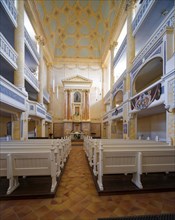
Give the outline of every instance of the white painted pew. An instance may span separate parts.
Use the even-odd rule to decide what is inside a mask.
[[[157,172],[175,172],[175,148],[169,149],[165,149],[153,148],[153,149],[145,147],[140,148],[133,148],[128,151],[128,149],[123,150],[119,148],[114,149],[103,149],[101,146],[99,153],[99,161],[97,166],[98,172],[98,178],[97,182],[100,190],[103,190],[103,182],[102,178],[103,174],[117,174],[121,173],[126,174],[130,173],[133,174],[132,181],[138,188],[143,188],[141,181],[141,177],[140,177],[142,173]]]
[[[9,173],[10,168],[9,163],[10,165],[10,160],[11,154],[7,153],[4,153],[0,152],[0,177],[7,177],[5,178],[9,179],[9,186],[7,192],[7,194],[11,194],[9,193],[13,191],[19,186],[19,181],[18,183],[17,179],[10,178],[10,171]]]
[[[122,143],[114,144],[107,144],[95,143],[92,153],[89,156],[89,162],[90,166],[93,166],[93,171],[95,176],[97,173],[96,167],[97,163],[97,159],[98,157],[97,155],[100,147],[102,147],[104,149],[122,149],[120,150],[125,149],[130,151],[133,148],[146,148],[144,147],[151,148],[155,148],[162,149],[167,148],[165,149],[170,149],[174,148],[173,146],[169,146],[169,145],[164,143],[159,145],[159,143],[155,142],[154,144],[146,142],[141,143],[131,142],[120,142]]]
[[[39,151],[44,153],[47,152],[51,152],[49,151],[53,150],[55,159],[55,163],[57,164],[57,177],[59,177],[61,173],[61,161],[60,154],[57,150],[57,148],[52,147],[49,145],[39,145],[39,144],[36,146],[26,144],[24,147],[24,145],[20,145],[16,146],[17,145],[6,146],[2,145],[0,149],[1,153],[19,153],[17,152],[26,153],[24,152],[29,153],[34,153]]]
[[[21,147],[25,148],[30,147],[50,148],[52,147],[56,149],[56,151],[58,159],[58,164],[61,165],[62,169],[64,167],[64,163],[66,160],[66,158],[65,157],[69,154],[66,151],[67,148],[66,147],[65,141],[61,141],[55,142],[57,141],[53,142],[52,140],[43,141],[37,140],[33,141],[28,140],[30,141],[17,141],[5,142],[1,143],[1,147],[8,147],[6,148],[12,147],[12,146],[16,148]]]
[[[91,167],[92,165],[92,159],[94,152],[95,145],[99,145],[99,143],[106,144],[114,145],[121,144],[127,144],[131,145],[138,144],[146,144],[150,145],[151,144],[155,144],[159,143],[159,145],[164,145],[167,143],[154,141],[148,140],[140,140],[136,139],[132,140],[120,139],[94,139],[85,137],[84,142],[84,149],[89,161]]]
[[[55,147],[57,148],[57,152],[59,153],[61,161],[61,167],[63,168],[71,149],[71,142],[70,138],[66,138],[62,139],[30,139],[26,141],[16,141],[2,142],[1,145],[4,146],[9,146],[14,145],[12,146],[23,145],[25,148],[27,144],[32,146],[34,145],[36,146],[44,144],[43,145],[43,146],[48,145],[52,145],[50,146]]]
[[[55,189],[57,184],[56,175],[56,165],[53,151],[47,152],[39,152],[39,151],[34,153],[28,152],[14,153],[8,154],[7,173],[7,178],[9,178],[9,187],[7,193],[8,194],[12,193],[18,186],[19,185],[18,178],[20,176],[41,176],[46,175],[51,176],[52,180],[51,188],[51,192],[54,192]]]

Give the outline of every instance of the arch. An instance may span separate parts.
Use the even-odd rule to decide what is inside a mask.
[[[132,87],[132,95],[134,95],[138,93],[146,88],[150,85],[159,80],[160,80],[163,74],[163,59],[160,57],[155,57],[147,62],[139,71],[133,82]]]
[[[116,105],[120,105],[123,101],[123,91],[122,90],[118,90],[113,99],[113,107],[116,107]]]

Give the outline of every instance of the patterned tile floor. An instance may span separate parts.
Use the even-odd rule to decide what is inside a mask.
[[[171,213],[175,213],[175,192],[158,193],[136,194],[125,195],[105,196],[98,196],[88,166],[83,148],[79,146],[72,148],[70,155],[55,198],[51,199],[40,199],[0,201],[0,220],[76,220],[96,220],[97,218],[108,217],[127,216],[151,214]]]

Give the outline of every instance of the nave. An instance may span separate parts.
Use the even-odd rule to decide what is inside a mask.
[[[108,217],[126,216],[143,215],[170,213],[175,213],[175,192],[150,193],[144,194],[117,195],[113,196],[98,196],[95,187],[82,146],[74,146],[71,151],[59,186],[55,198],[51,199],[41,199],[19,200],[0,201],[0,219],[3,220],[65,220],[97,220],[97,218]]]

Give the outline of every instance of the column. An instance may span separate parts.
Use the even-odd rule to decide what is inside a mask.
[[[134,118],[129,117],[129,110],[130,102],[129,104],[130,92],[131,88],[130,83],[130,73],[132,66],[132,62],[135,57],[135,40],[132,33],[132,22],[134,2],[133,0],[129,0],[125,3],[127,3],[127,59],[126,72],[125,91],[125,102],[123,116],[123,121],[125,125],[127,128],[127,132],[123,134],[124,139],[132,138],[136,137],[135,136],[133,132],[133,128],[136,127],[136,126],[135,122],[137,121],[132,119]],[[130,137],[130,134],[132,134],[132,137]],[[137,131],[136,132],[137,134]]]
[[[103,64],[102,67],[102,98],[104,98],[104,90],[105,84],[104,80],[105,68],[106,68]],[[103,101],[103,109],[102,110],[104,114],[105,112],[105,106]]]
[[[50,96],[50,103],[48,105],[48,111],[52,116],[53,118],[53,92],[52,83],[53,79],[52,70],[52,63],[47,63],[47,89]],[[51,122],[50,124],[49,122],[48,133],[49,134],[53,134],[53,122]]]
[[[20,125],[21,119],[21,115],[19,112],[18,114],[12,115],[11,119],[12,123],[12,139],[15,140],[21,140],[21,123]]]
[[[85,92],[85,99],[86,109],[85,111],[86,115],[85,113],[85,119],[88,120],[89,120],[89,90],[88,90],[86,91]]]
[[[47,89],[50,96],[50,102],[48,106],[48,111],[52,116],[53,112],[53,99],[52,84],[52,80],[53,80],[51,68],[52,68],[52,64],[50,63],[48,63],[47,66]]]
[[[114,67],[113,63],[114,59],[114,52],[116,45],[117,47],[117,42],[113,42],[113,44],[111,44],[110,49],[110,55],[111,53],[110,62],[110,68],[111,66],[110,70],[111,68],[110,72],[111,70],[110,75],[110,109],[112,109],[112,100],[113,102],[112,97],[112,91],[114,83]]]
[[[85,120],[86,118],[86,107],[85,94],[86,90],[83,90],[82,93],[82,120]]]
[[[45,137],[45,119],[40,119],[37,124],[36,131],[37,129],[37,137]]]
[[[68,110],[67,105],[67,90],[64,90],[64,119],[67,120],[67,108]]]
[[[70,90],[67,90],[67,119],[70,120],[71,118],[71,101]]]
[[[17,1],[18,14],[17,15],[17,27],[15,30],[14,43],[15,49],[18,54],[17,63],[18,68],[15,70],[14,75],[14,85],[26,93],[25,86],[24,70],[25,66],[25,52],[24,33],[24,1],[22,0],[21,1]],[[16,121],[16,118],[13,122],[13,139],[20,140],[24,138],[25,136],[25,140],[28,137],[28,114],[26,112],[23,113],[27,115],[27,117],[23,117],[23,116],[21,113],[20,117],[19,114]],[[27,120],[27,124],[26,122]]]
[[[40,49],[40,53],[39,68],[39,83],[40,87],[39,85],[40,90],[38,96],[38,101],[42,106],[43,104],[43,85],[44,69],[44,62],[43,51],[43,47],[45,44],[44,38],[41,36],[37,36],[36,38],[38,41]]]
[[[18,54],[17,63],[18,67],[16,71],[15,70],[14,78],[14,82],[15,86],[16,86],[22,90],[25,91],[25,81],[24,76],[25,58],[25,54],[24,45],[25,47],[24,40],[24,1],[22,0],[18,1],[17,2],[18,13],[17,16],[17,24],[18,24],[16,29],[15,30],[15,40],[14,38],[15,44],[15,49]]]
[[[113,101],[112,88],[113,90],[114,80],[114,67],[113,63],[114,59],[114,51],[117,44],[117,42],[113,42],[113,44],[111,44],[110,49],[110,56],[111,54],[110,61],[110,65],[111,69],[110,72],[111,70],[110,75],[110,109],[111,111],[113,107],[112,105]],[[112,136],[112,122],[110,119],[108,129],[108,138],[111,138]]]
[[[135,57],[135,40],[133,36],[132,30],[133,10],[134,4],[132,0],[130,0],[129,2],[128,0],[127,15],[127,63],[126,68],[127,72],[126,83],[126,92],[129,92],[130,90],[130,73],[132,65],[132,62]]]

